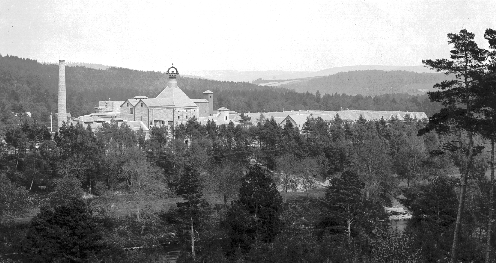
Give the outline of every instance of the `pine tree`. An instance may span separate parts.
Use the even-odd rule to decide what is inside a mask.
[[[324,206],[324,216],[319,225],[333,234],[341,234],[345,233],[349,241],[353,238],[351,237],[359,233],[370,235],[372,231],[385,216],[383,208],[376,202],[365,199],[362,193],[365,187],[365,183],[361,181],[359,177],[356,173],[350,171],[346,171],[339,177],[332,179],[323,200]]]
[[[255,241],[268,242],[272,242],[280,230],[281,224],[280,216],[282,211],[282,198],[276,188],[276,186],[269,173],[266,169],[257,165],[253,165],[250,169],[248,173],[243,177],[238,200],[234,202],[228,213],[227,222],[230,227],[229,232],[232,248],[240,248],[248,249]]]
[[[494,177],[495,169],[494,164],[495,160],[494,151],[495,151],[494,146],[496,138],[496,105],[494,104],[496,100],[496,30],[491,29],[487,29],[484,36],[489,43],[490,50],[488,53],[488,61],[486,73],[481,77],[479,85],[478,94],[477,108],[484,118],[480,124],[481,128],[480,131],[482,135],[490,140],[491,148],[491,158],[490,165],[491,169],[490,184],[489,207],[488,223],[487,230],[488,228],[486,247],[486,263],[491,262],[491,245],[492,227],[494,220]]]
[[[474,101],[477,97],[474,87],[477,83],[479,77],[484,69],[484,62],[486,59],[486,51],[478,47],[474,39],[474,34],[464,29],[457,34],[452,33],[448,34],[448,43],[453,46],[451,53],[450,59],[425,60],[422,62],[429,67],[439,72],[443,72],[448,75],[454,75],[455,79],[443,81],[433,87],[441,90],[428,93],[431,101],[439,102],[444,106],[439,112],[430,117],[428,125],[420,133],[434,129],[441,133],[449,133],[453,126],[466,131],[469,141],[466,156],[467,160],[467,166],[461,176],[461,187],[457,218],[455,227],[451,253],[451,263],[457,262],[457,249],[461,226],[461,221],[465,202],[467,181],[476,151],[474,151],[474,135],[477,131],[477,123],[474,106]]]
[[[190,236],[191,254],[194,259],[196,255],[195,244],[196,239],[195,233],[199,232],[203,221],[208,204],[203,197],[202,188],[203,188],[200,179],[200,174],[192,165],[186,165],[184,172],[180,179],[176,190],[176,194],[184,199],[184,202],[177,203],[178,209],[178,213],[180,217],[180,222],[184,229],[188,229]]]

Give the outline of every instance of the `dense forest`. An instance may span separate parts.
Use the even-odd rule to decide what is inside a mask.
[[[442,260],[449,250],[456,214],[456,179],[445,175],[456,174],[463,165],[458,162],[462,151],[447,151],[442,146],[453,139],[462,140],[463,133],[443,137],[433,131],[419,137],[416,132],[427,124],[416,120],[368,122],[361,118],[356,124],[344,122],[338,118],[328,123],[319,118],[308,120],[301,131],[288,122],[282,128],[272,119],[254,126],[198,124],[194,119],[170,132],[165,126],[152,128],[149,140],[125,125],[107,124],[95,132],[82,126],[64,126],[52,141],[46,127],[41,126],[28,117],[24,117],[22,124],[6,129],[6,142],[1,149],[1,191],[9,194],[0,197],[1,230],[4,234],[4,241],[0,246],[0,259],[9,259],[15,262],[45,262],[49,260],[84,260],[92,262],[166,262],[173,250],[179,262],[355,262],[431,262]],[[467,208],[460,260],[480,262],[485,235],[480,233],[487,223],[487,181],[484,174],[489,154],[476,157],[478,170],[468,187],[471,196]],[[390,224],[384,208],[399,202],[413,212],[414,217],[403,231],[397,232]],[[30,220],[19,220],[30,214],[35,216]]]
[[[264,87],[244,82],[230,82],[180,77],[177,84],[192,98],[202,98],[204,90],[212,90],[214,94],[214,108],[225,107],[240,112],[252,112],[315,109],[332,110],[346,109],[423,111],[430,115],[439,110],[439,105],[429,101],[426,95],[418,96],[413,96],[405,94],[389,94],[372,97],[373,96],[315,93],[300,93],[287,89]],[[77,66],[75,67],[66,67],[67,103],[68,111],[75,117],[93,112],[96,105],[102,100],[124,100],[139,95],[154,97],[166,86],[167,78],[162,72],[148,72],[118,68],[109,68],[105,70],[100,70]],[[58,65],[37,63],[37,61],[10,56],[0,56],[0,104],[1,118],[4,123],[16,113],[31,112],[34,118],[44,123],[48,122],[50,112],[56,112],[56,106],[58,79]]]

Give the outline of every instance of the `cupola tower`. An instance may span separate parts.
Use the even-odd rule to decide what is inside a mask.
[[[179,74],[177,68],[173,66],[173,63],[172,66],[168,69],[166,73],[169,77],[168,86],[170,88],[176,88],[177,86],[177,82],[176,78]]]

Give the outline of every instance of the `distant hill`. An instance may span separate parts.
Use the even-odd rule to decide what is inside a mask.
[[[422,66],[392,66],[370,65],[361,65],[357,66],[353,66],[335,67],[318,71],[278,71],[274,70],[266,71],[246,71],[224,70],[213,70],[193,71],[189,73],[192,75],[203,77],[208,79],[224,81],[237,81],[252,82],[258,80],[264,80],[268,81],[279,80],[286,80],[306,78],[331,75],[342,72],[372,70],[396,71],[398,70],[409,71],[419,73],[428,73],[432,71]]]
[[[420,95],[433,90],[433,85],[449,78],[445,75],[440,73],[418,73],[406,71],[365,70],[361,71],[340,72],[330,76],[301,79],[271,81],[259,80],[254,83],[265,86],[280,87],[292,89],[298,92],[309,92],[314,93],[318,91],[323,94],[326,93],[332,94],[336,93],[341,94],[341,93],[353,95],[357,94],[368,95],[376,95],[396,93],[405,93],[413,95]]]
[[[94,69],[104,70],[113,67],[111,66],[104,65],[100,64],[89,63],[77,62],[67,62],[66,65],[70,67],[79,67],[77,66],[84,67]]]

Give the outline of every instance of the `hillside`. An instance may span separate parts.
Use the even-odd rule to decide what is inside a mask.
[[[433,72],[422,66],[394,66],[372,65],[359,65],[357,66],[351,66],[335,67],[317,71],[288,71],[276,70],[254,71],[221,70],[211,70],[193,71],[189,73],[192,75],[199,76],[204,78],[223,81],[238,81],[253,82],[259,80],[263,80],[270,81],[279,80],[300,79],[331,75],[342,72],[372,70],[393,71],[399,70],[420,73]]]
[[[433,90],[433,85],[449,78],[441,73],[419,73],[404,71],[363,70],[363,71],[340,72],[330,76],[288,80],[270,81],[266,81],[260,80],[254,83],[266,86],[280,87],[292,89],[298,92],[313,92],[327,93],[331,94],[335,93],[371,95],[376,95],[396,93],[405,93],[413,95],[425,94],[427,92]]]
[[[322,96],[306,92],[300,93],[284,88],[264,87],[245,82],[236,82],[218,81],[185,77],[179,77],[178,84],[190,98],[202,98],[202,92],[211,89],[214,93],[214,109],[223,106],[239,112],[249,112],[318,109],[325,110],[338,110],[342,108],[365,110],[387,110],[424,111],[429,115],[439,109],[437,105],[429,102],[426,96],[413,96],[405,94],[388,94],[375,97],[358,95],[354,96],[339,94],[324,94],[321,88]],[[58,64],[41,64],[34,60],[20,58],[12,56],[0,56],[0,124],[10,122],[15,113],[31,112],[34,118],[44,123],[49,123],[50,112],[56,113],[57,109]],[[101,70],[77,66],[66,67],[67,103],[68,110],[74,117],[93,112],[98,101],[110,99],[115,100],[123,100],[139,95],[154,97],[166,86],[167,76],[161,72],[141,71],[112,67],[105,70]]]

